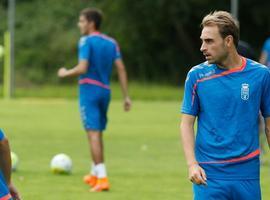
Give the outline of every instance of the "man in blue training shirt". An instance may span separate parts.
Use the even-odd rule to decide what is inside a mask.
[[[113,64],[115,63],[124,98],[124,110],[129,112],[131,105],[131,101],[128,95],[128,91],[127,86],[128,84],[125,66],[122,60],[119,47],[116,41],[110,37],[99,32],[102,19],[102,14],[100,10],[87,8],[81,11],[78,24],[80,31],[83,36],[81,37],[78,45],[79,51],[79,64],[72,69],[60,68],[58,72],[58,77],[79,76],[79,88],[80,92],[79,96],[81,117],[88,137],[93,163],[89,174],[84,177],[84,182],[88,184],[92,187],[91,191],[96,192],[109,190],[109,185],[103,155],[103,147],[102,132],[105,130],[107,121],[107,112],[110,100],[110,78]]]
[[[260,61],[259,59],[260,63],[261,63],[265,65],[269,68],[270,68],[270,36],[264,43],[260,57]]]
[[[223,11],[216,11],[205,16],[202,22],[202,31],[200,37],[202,41],[201,50],[207,61],[194,67],[188,73],[185,85],[185,92],[182,106],[181,137],[185,155],[189,171],[189,179],[193,182],[194,200],[261,200],[261,195],[259,178],[260,174],[259,168],[260,164],[259,159],[260,150],[259,149],[258,116],[260,109],[265,120],[266,126],[266,134],[269,145],[270,141],[270,72],[268,68],[256,62],[241,56],[237,53],[237,48],[239,36],[239,30],[237,21],[227,12]],[[197,128],[196,141],[194,134],[194,126],[197,117]]]
[[[0,200],[19,200],[21,199],[19,194],[17,190],[11,181],[11,163],[10,150],[8,140],[5,136],[1,129],[0,130]]]

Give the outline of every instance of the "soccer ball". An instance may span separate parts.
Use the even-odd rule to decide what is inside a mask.
[[[72,162],[71,158],[67,155],[63,153],[59,154],[58,154],[53,157],[50,164],[51,171],[56,174],[70,174],[72,169]]]
[[[11,157],[12,171],[16,171],[18,166],[19,160],[18,156],[13,152],[11,152]]]

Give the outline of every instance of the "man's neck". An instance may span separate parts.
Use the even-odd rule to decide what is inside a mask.
[[[242,66],[242,57],[236,52],[232,52],[234,53],[229,54],[226,59],[223,60],[225,61],[221,62],[223,63],[217,64],[220,68],[226,69],[230,69],[229,70],[231,69],[238,68]]]
[[[99,31],[95,29],[92,29],[88,31],[89,36],[90,35],[94,33],[98,33]]]

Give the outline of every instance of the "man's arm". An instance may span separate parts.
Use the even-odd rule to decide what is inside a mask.
[[[82,74],[85,74],[87,72],[88,66],[89,64],[87,60],[81,60],[75,67],[71,69],[67,69],[63,67],[58,70],[58,76],[62,78],[65,77],[78,76]]]
[[[191,115],[183,114],[182,113],[181,127],[180,125],[181,131],[181,135],[182,143],[184,150],[185,156],[187,163],[188,167],[189,166],[193,164],[197,164],[197,162],[195,158],[194,149],[194,129],[195,117]]]
[[[264,51],[263,50],[260,56],[259,61],[259,62],[264,65],[266,65],[267,55],[268,54]]]
[[[270,117],[266,118],[265,119],[265,132],[268,144],[268,145],[270,149]]]
[[[194,148],[195,139],[194,132],[195,116],[190,115],[186,114],[182,114],[182,118],[180,127],[181,131],[181,139],[184,151],[185,156],[189,170],[189,180],[196,184],[206,184],[206,175],[204,171],[199,165],[195,157]]]
[[[0,153],[1,157],[0,162],[0,167],[2,171],[7,184],[9,185],[10,184],[11,174],[11,160],[9,144],[8,140],[5,137],[4,139],[0,141]]]
[[[122,91],[124,98],[124,109],[125,111],[129,111],[131,107],[131,100],[128,94],[128,83],[127,74],[125,68],[125,66],[121,58],[115,60],[115,64],[116,66],[119,79]]]
[[[0,168],[3,174],[9,189],[10,193],[14,200],[20,200],[20,198],[19,194],[17,190],[11,181],[11,160],[9,143],[7,138],[5,138],[0,141]]]

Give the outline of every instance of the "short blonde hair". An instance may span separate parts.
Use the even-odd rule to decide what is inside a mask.
[[[214,11],[204,17],[202,21],[201,26],[203,28],[206,26],[217,26],[219,30],[219,32],[223,39],[229,35],[232,35],[235,47],[239,46],[238,45],[239,37],[239,24],[237,20],[229,13],[225,11]]]

